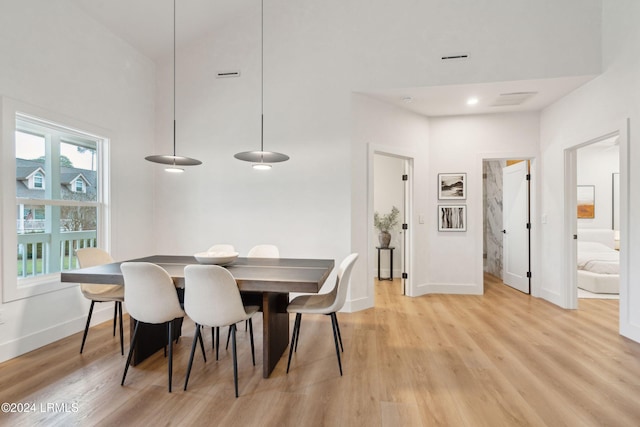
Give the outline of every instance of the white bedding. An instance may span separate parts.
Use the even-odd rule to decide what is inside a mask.
[[[578,269],[600,274],[619,274],[619,252],[601,243],[596,242],[578,241],[578,259],[577,261]]]

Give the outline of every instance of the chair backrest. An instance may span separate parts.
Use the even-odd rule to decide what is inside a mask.
[[[160,266],[145,262],[127,262],[120,264],[124,279],[124,298],[130,316],[139,321],[146,323],[164,323],[185,315],[180,305],[175,286],[169,274]]]
[[[218,252],[231,253],[235,252],[235,249],[233,245],[227,244],[215,244],[208,249],[208,252]]]
[[[102,249],[91,247],[89,248],[83,248],[76,251],[77,260],[80,268],[84,268],[107,264],[113,263],[114,261],[110,254]],[[99,293],[104,287],[104,285],[92,284],[81,284],[80,287],[82,293],[89,298],[89,295]]]
[[[335,312],[340,310],[344,305],[346,301],[347,292],[353,267],[358,257],[358,253],[353,253],[345,258],[339,267],[336,280],[336,284],[331,293],[334,297],[334,301],[327,311],[328,312]]]
[[[247,317],[236,281],[230,272],[224,268],[216,265],[194,265],[185,266],[185,297],[184,304],[187,315],[196,323],[209,327],[230,325],[246,319]]]
[[[280,258],[278,247],[274,245],[266,244],[256,245],[248,252],[247,257],[252,258]]]

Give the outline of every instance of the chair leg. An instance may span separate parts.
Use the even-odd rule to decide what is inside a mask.
[[[216,341],[215,345],[216,351],[216,360],[218,360],[219,352],[219,329],[221,328],[217,327],[216,328]]]
[[[228,334],[227,338],[226,345],[225,349],[228,350],[230,337],[231,337],[231,327],[229,327]]]
[[[234,370],[234,377],[235,393],[236,399],[239,395],[238,390],[238,380],[237,365],[236,342],[236,325],[234,324],[230,326],[231,333],[232,347],[233,366]]]
[[[297,352],[297,348],[300,334],[301,322],[301,320],[300,320],[298,324],[298,330],[296,335],[296,339],[294,348],[294,352]],[[297,318],[299,315],[301,319],[301,314],[302,313],[297,313]]]
[[[252,357],[253,366],[255,366],[255,353],[254,342],[253,331],[252,320],[251,318],[247,320],[250,334],[251,347]]]
[[[92,300],[91,303],[89,312],[84,332],[80,351],[80,354],[82,354],[86,339],[88,331],[90,325],[90,321],[92,316],[92,312],[94,307],[95,301]]]
[[[200,344],[200,346],[203,356],[204,361],[206,362],[206,356],[204,346],[203,337],[202,333],[199,328],[198,336]]]
[[[297,337],[300,325],[301,319],[301,314],[297,312],[296,317],[294,324],[294,328],[292,333],[292,337],[290,347],[287,366],[287,374],[289,371],[292,355],[294,350],[294,346],[298,345],[297,344]]]
[[[115,338],[116,331],[116,327],[118,311],[118,303],[116,300],[114,307],[113,327],[113,335]]]
[[[168,390],[171,394],[172,388],[172,363],[173,341],[172,330],[173,320],[168,322],[168,345],[169,349],[168,370]]]
[[[216,348],[215,341],[215,327],[213,327],[211,328],[212,344],[212,350]]]
[[[335,312],[330,315],[334,318],[337,332],[338,337],[340,345],[341,351],[344,352],[339,325],[337,317],[337,315]]]
[[[342,367],[341,363],[340,350],[338,340],[336,321],[336,319],[332,316],[331,316],[333,332],[336,351],[337,356],[339,365],[340,373],[341,377],[342,375]]]
[[[122,380],[121,385],[122,387],[124,384],[127,373],[132,357],[136,342],[138,337],[138,333],[139,327],[140,322],[134,320],[135,324],[133,336],[131,341],[130,348],[128,356],[126,363]]]
[[[167,355],[167,344],[170,339],[169,337],[170,337],[169,327],[168,322],[166,325],[165,323],[165,328],[166,338],[164,348],[164,356],[166,359]]]
[[[194,337],[191,350],[186,376],[184,388],[184,391],[186,391],[191,370],[194,357],[195,351],[197,345],[197,341],[198,341],[200,337],[200,342],[202,346],[202,342],[200,329],[200,325],[196,324],[195,328]],[[204,354],[204,348],[202,348],[203,352]],[[206,363],[206,357],[205,360]]]
[[[122,309],[122,303],[121,301],[117,301],[116,303],[119,310],[119,323],[120,329],[119,327],[120,337],[121,355],[124,355],[124,342],[123,321],[122,316],[123,318]]]

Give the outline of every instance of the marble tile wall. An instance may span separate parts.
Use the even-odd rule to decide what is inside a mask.
[[[485,219],[484,224],[484,270],[488,273],[500,278],[502,278],[502,254],[503,236],[501,230],[503,229],[502,218],[502,170],[507,162],[500,160],[483,162],[483,187]]]

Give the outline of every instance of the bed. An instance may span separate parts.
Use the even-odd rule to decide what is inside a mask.
[[[614,230],[588,229],[579,229],[578,234],[577,279],[579,288],[595,293],[612,294],[619,294],[619,252],[615,249]]]

